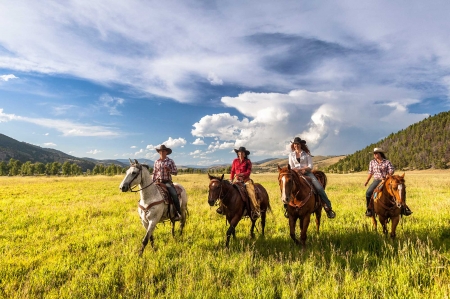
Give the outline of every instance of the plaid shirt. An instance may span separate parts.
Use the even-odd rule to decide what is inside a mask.
[[[374,159],[370,161],[369,165],[369,169],[368,173],[373,175],[374,180],[381,180],[385,178],[388,174],[391,175],[393,174],[395,170],[394,167],[390,161],[386,159],[383,159],[381,163],[378,163],[376,159]]]
[[[154,162],[153,177],[153,181],[160,180],[165,181],[169,180],[172,181],[172,179],[171,174],[176,175],[177,175],[177,168],[173,160],[167,157],[163,160],[159,159]],[[170,172],[165,171],[165,167],[169,167],[171,169]]]
[[[230,177],[231,181],[234,179],[235,175],[239,174],[243,175],[243,180],[245,181],[250,177],[252,166],[252,164],[250,160],[246,158],[241,162],[239,158],[237,158],[233,160],[232,164]]]

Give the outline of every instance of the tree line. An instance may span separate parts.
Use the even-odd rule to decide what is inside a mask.
[[[120,166],[112,164],[107,166],[100,164],[95,165],[92,170],[88,169],[83,173],[81,167],[75,163],[71,163],[67,161],[63,163],[55,162],[45,164],[40,162],[32,163],[28,161],[24,163],[18,160],[11,158],[8,163],[1,161],[0,164],[0,176],[15,176],[20,175],[24,176],[43,175],[61,175],[66,176],[89,175],[115,175],[125,173],[126,169]]]

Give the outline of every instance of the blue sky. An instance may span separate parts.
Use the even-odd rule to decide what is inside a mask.
[[[296,135],[306,140],[314,156],[350,154],[429,116],[450,109],[450,24],[448,17],[450,2],[446,1],[102,1],[21,1],[0,1],[0,132],[15,139],[48,148],[53,148],[75,156],[100,159],[157,158],[156,147],[163,143],[173,149],[172,158],[180,165],[206,165],[228,163],[235,157],[234,149],[244,145],[251,153],[250,158],[254,161],[287,155],[290,142]]]

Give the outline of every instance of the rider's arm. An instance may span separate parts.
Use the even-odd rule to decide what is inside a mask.
[[[235,174],[236,170],[235,169],[235,160],[233,160],[230,174],[230,181],[233,181]]]

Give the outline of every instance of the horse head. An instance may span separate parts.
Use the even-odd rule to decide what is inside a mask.
[[[210,206],[214,206],[216,202],[220,199],[221,199],[222,193],[222,186],[224,175],[224,174],[219,178],[220,177],[211,176],[208,172],[208,176],[210,180],[209,186],[208,203]]]
[[[138,164],[140,163],[135,159],[133,163],[130,158],[130,166],[128,170],[127,170],[124,178],[119,186],[119,188],[122,192],[126,192],[130,190],[131,190],[132,187],[137,185],[141,183],[142,179],[142,174],[140,177],[139,174],[141,173],[142,167],[147,165],[142,164]]]
[[[294,181],[292,176],[293,174],[289,164],[287,167],[281,168],[279,165],[277,166],[279,175],[278,176],[278,181],[281,193],[282,200],[284,203],[288,203],[290,199],[292,192],[294,188]]]
[[[404,172],[403,175],[393,175],[388,177],[385,184],[388,192],[395,200],[396,204],[399,208],[404,205],[406,198],[406,187],[404,177]]]

